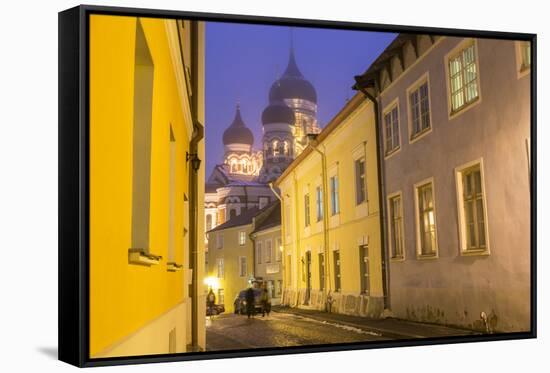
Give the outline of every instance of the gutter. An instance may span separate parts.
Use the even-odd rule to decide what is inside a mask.
[[[366,84],[360,81],[362,77],[355,77],[356,83],[353,88],[362,92],[374,105],[375,117],[376,143],[377,165],[378,169],[379,209],[381,236],[380,234],[381,246],[382,272],[382,279],[384,299],[384,309],[390,308],[389,279],[389,270],[387,256],[385,239],[386,235],[384,193],[385,188],[384,179],[384,172],[380,152],[381,147],[380,140],[380,131],[379,104],[377,99],[367,91],[367,87],[368,81]]]

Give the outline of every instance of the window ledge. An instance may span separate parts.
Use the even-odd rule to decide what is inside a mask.
[[[387,159],[389,158],[400,151],[401,147],[399,146],[389,151],[385,151],[384,155],[385,157],[385,159]]]
[[[463,113],[474,107],[481,102],[481,99],[479,95],[476,99],[470,102],[465,104],[461,107],[455,110],[451,110],[449,116],[449,120],[453,119],[457,117]]]
[[[180,271],[183,267],[183,265],[175,262],[167,262],[167,271],[172,272]]]
[[[433,131],[431,126],[413,135],[409,138],[409,143],[411,143],[411,144],[419,140]]]
[[[434,254],[417,254],[417,259],[420,260],[429,260],[438,259],[438,254],[436,253],[432,253]]]
[[[156,255],[149,253],[144,249],[137,248],[133,248],[128,250],[128,263],[133,264],[146,266],[157,265],[161,262],[162,256]]]
[[[404,256],[395,256],[390,258],[390,260],[393,262],[403,262],[405,260]]]
[[[483,248],[481,249],[475,249],[461,250],[461,256],[487,256],[491,254],[487,248]]]

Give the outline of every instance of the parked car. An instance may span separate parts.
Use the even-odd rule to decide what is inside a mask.
[[[235,299],[234,304],[234,309],[235,314],[239,314],[243,315],[247,313],[246,306],[246,293],[248,289],[246,289],[241,291]],[[262,290],[257,288],[253,288],[254,294],[254,304],[255,302],[254,308],[256,313],[261,312],[262,310],[261,296]]]
[[[224,304],[216,304],[211,307],[210,308],[207,304],[206,308],[206,316],[213,316],[218,315],[225,312],[225,309]]]

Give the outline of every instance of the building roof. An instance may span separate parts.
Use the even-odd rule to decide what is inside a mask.
[[[219,225],[207,232],[208,233],[230,228],[251,224],[254,217],[260,210],[256,206],[245,211],[231,219]]]
[[[273,103],[266,107],[262,113],[262,124],[264,125],[274,123],[295,124],[295,118],[294,111],[288,106],[282,102],[278,103]]]
[[[252,233],[256,233],[281,225],[281,208],[280,201],[276,199],[276,201],[267,206],[261,211],[256,215],[255,219],[257,223]],[[266,209],[264,216],[260,218],[260,213]]]
[[[331,120],[323,129],[320,133],[316,135],[315,142],[319,143],[328,137],[344,120],[346,118],[366,99],[363,93],[357,92],[346,104]],[[275,179],[274,185],[278,186],[286,176],[288,176],[308,155],[314,151],[313,147],[310,143],[292,162],[276,180]]]
[[[223,145],[234,144],[244,144],[253,145],[254,141],[254,137],[252,132],[245,124],[241,116],[240,109],[240,105],[237,103],[235,116],[233,121],[229,127],[224,131],[223,136]]]
[[[311,83],[307,80],[304,77],[300,71],[295,60],[294,49],[291,45],[288,64],[283,76],[272,84],[269,94],[269,98],[270,102],[279,102],[285,99],[304,99],[314,103],[317,103],[317,94],[315,89]]]

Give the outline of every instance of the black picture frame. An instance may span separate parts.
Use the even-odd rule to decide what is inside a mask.
[[[58,17],[59,77],[59,249],[58,268],[59,286],[59,334],[59,360],[82,367],[242,357],[382,348],[537,338],[537,300],[536,295],[537,261],[536,242],[537,218],[536,214],[537,150],[536,124],[537,120],[537,63],[537,38],[536,34],[377,24],[348,22],[206,13],[165,10],[82,5],[60,12]],[[531,185],[531,331],[525,332],[386,341],[275,348],[205,352],[192,352],[177,354],[91,359],[88,352],[89,319],[88,300],[89,281],[88,276],[89,249],[88,245],[89,233],[88,221],[89,203],[89,187],[88,183],[89,157],[88,131],[89,127],[89,72],[88,60],[89,18],[91,14],[168,18],[182,18],[193,20],[325,28],[352,30],[420,33],[435,35],[522,40],[532,42],[531,95],[531,150],[532,160]]]

